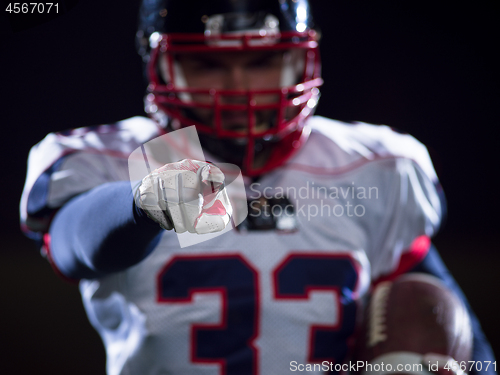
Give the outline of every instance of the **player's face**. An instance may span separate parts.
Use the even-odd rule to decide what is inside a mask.
[[[176,60],[180,67],[185,79],[187,87],[192,88],[224,90],[237,90],[242,92],[255,89],[275,89],[280,87],[281,74],[284,56],[284,51],[246,51],[242,52],[202,53],[187,53],[176,55]],[[221,115],[222,128],[239,132],[243,134],[247,132],[248,126],[248,114],[246,110],[222,110]],[[257,131],[263,131],[269,128],[276,110],[267,110],[255,111],[255,125]],[[197,118],[207,125],[214,126],[214,111],[209,108],[197,108],[192,110]],[[247,95],[220,95],[220,104],[246,104],[249,99]],[[255,94],[252,98],[257,105],[275,103],[279,102],[279,96],[275,94]],[[213,98],[206,94],[191,94],[193,101],[206,104],[212,103]]]

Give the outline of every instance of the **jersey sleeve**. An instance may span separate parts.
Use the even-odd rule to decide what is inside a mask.
[[[354,226],[352,235],[363,249],[371,266],[371,277],[374,282],[381,278],[390,277],[409,269],[423,259],[430,245],[430,237],[435,234],[441,225],[444,209],[444,197],[430,157],[426,147],[412,136],[398,132],[388,126],[363,123],[347,123],[315,116],[308,123],[313,129],[314,148],[308,153],[299,154],[295,163],[304,166],[318,174],[332,176],[331,185],[348,187],[353,194],[343,196],[344,201],[351,200],[354,206],[348,221]]]
[[[430,245],[430,239],[438,230],[441,224],[444,209],[441,188],[426,148],[412,137],[408,135],[398,135],[391,141],[396,144],[389,147],[401,148],[405,146],[404,152],[391,151],[393,157],[376,163],[383,180],[381,183],[379,207],[379,219],[372,217],[370,227],[372,241],[368,254],[372,267],[372,279],[376,280],[382,277],[389,278],[405,272],[424,258]]]
[[[127,158],[133,150],[158,132],[157,127],[152,125],[150,120],[143,118],[132,118],[115,124],[77,129],[63,133],[51,133],[31,149],[28,159],[27,177],[22,195],[20,208],[21,226],[23,231],[30,237],[38,241],[48,230],[51,219],[57,210],[73,197],[108,182],[128,180]]]

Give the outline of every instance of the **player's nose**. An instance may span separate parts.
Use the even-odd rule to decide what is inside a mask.
[[[226,72],[225,80],[224,85],[226,90],[246,90],[249,88],[248,85],[249,84],[245,70],[241,65],[233,65],[228,68]]]
[[[247,76],[245,70],[242,66],[238,65],[233,65],[227,69],[224,82],[224,89],[232,91],[234,90],[239,91],[247,91],[249,88],[249,84]],[[247,95],[222,95],[220,99],[222,104],[246,104],[248,100]]]

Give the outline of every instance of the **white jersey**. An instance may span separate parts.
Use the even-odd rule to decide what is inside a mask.
[[[361,302],[373,282],[405,270],[423,253],[418,253],[423,238],[431,236],[440,224],[441,208],[437,190],[437,178],[425,147],[409,135],[398,134],[387,127],[361,123],[349,124],[314,116],[308,123],[311,133],[303,148],[283,166],[247,185],[247,197],[256,200],[285,197],[293,205],[295,229],[230,231],[214,239],[181,249],[175,232],[165,231],[153,252],[140,263],[126,270],[95,280],[81,280],[80,287],[88,317],[103,339],[107,353],[107,370],[110,375],[141,374],[191,374],[195,375],[236,374],[285,374],[309,364],[310,373],[323,373],[328,366],[344,362],[348,355]],[[128,180],[127,157],[136,147],[161,134],[153,122],[144,118],[132,118],[113,125],[77,131],[67,135],[51,134],[33,149],[30,155],[28,177],[22,201],[22,219],[27,231],[45,232],[50,211],[63,205],[69,198],[106,182]],[[45,194],[36,193],[42,175]]]

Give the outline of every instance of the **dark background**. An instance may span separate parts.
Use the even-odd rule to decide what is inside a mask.
[[[427,145],[448,198],[449,214],[447,223],[435,241],[444,259],[469,298],[495,351],[500,350],[500,327],[497,317],[499,247],[497,237],[499,207],[497,165],[499,90],[499,15],[496,0],[463,3],[447,1],[312,0],[316,19],[322,30],[322,50],[325,85],[317,113],[342,120],[387,124],[411,133]],[[10,26],[2,3],[0,75],[3,179],[2,183],[0,271],[1,299],[0,326],[0,373],[19,374],[104,374],[104,351],[99,339],[86,320],[77,287],[58,279],[28,239],[24,238],[18,228],[18,205],[26,171],[26,159],[30,147],[51,131],[110,122],[142,113],[142,97],[145,86],[142,79],[140,58],[135,53],[134,38],[138,1],[80,0],[77,5],[63,16],[27,30],[14,32]]]

